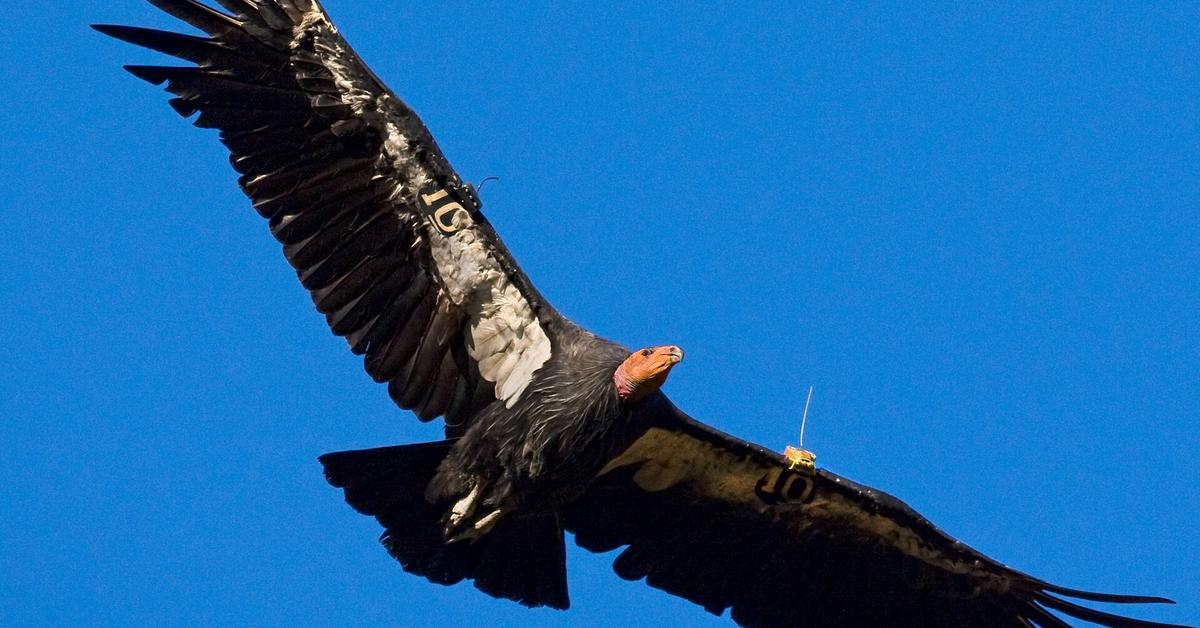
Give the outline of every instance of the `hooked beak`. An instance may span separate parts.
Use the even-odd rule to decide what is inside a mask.
[[[668,355],[670,358],[672,364],[677,364],[683,360],[684,356],[684,352],[680,347],[676,346],[670,346],[668,349]]]

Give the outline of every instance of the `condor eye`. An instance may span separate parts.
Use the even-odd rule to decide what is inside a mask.
[[[652,354],[652,350],[648,349],[643,349],[640,354],[644,357],[648,357]]]

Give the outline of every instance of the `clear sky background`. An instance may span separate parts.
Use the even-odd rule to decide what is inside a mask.
[[[603,8],[327,0],[335,21],[380,76],[421,114],[464,179],[503,178],[483,189],[484,210],[539,288],[565,315],[603,335],[633,346],[677,342],[689,355],[666,388],[696,418],[776,450],[796,441],[804,390],[815,385],[806,443],[823,467],[895,494],[955,536],[1007,564],[1067,586],[1171,596],[1181,605],[1144,609],[1141,617],[1199,622],[1200,417],[1200,11],[1194,3],[1017,3],[990,7],[872,3],[850,9],[765,3],[700,9],[678,2]],[[87,30],[90,21],[170,27],[174,20],[137,0],[18,3],[5,8],[0,86],[0,235],[0,346],[0,625],[191,624],[509,626],[727,626],[730,621],[610,572],[611,557],[569,551],[571,611],[530,610],[481,595],[469,585],[443,588],[404,573],[377,544],[378,524],[353,512],[323,479],[316,457],[326,451],[436,439],[441,430],[398,411],[321,319],[237,185],[214,132],[193,129],[166,105],[167,95],[121,72],[120,65],[161,59]]]

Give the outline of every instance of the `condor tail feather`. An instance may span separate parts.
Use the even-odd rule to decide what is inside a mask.
[[[375,517],[385,529],[380,541],[406,571],[443,585],[452,585],[465,580],[473,580],[475,587],[492,596],[515,600],[527,606],[546,606],[562,609],[569,607],[565,567],[565,545],[561,523],[553,512],[520,517],[519,512],[501,519],[489,533],[472,542],[446,542],[442,518],[451,504],[430,502],[425,497],[427,487],[453,445],[453,440],[333,453],[320,456],[329,484],[344,490],[347,503],[360,513]]]

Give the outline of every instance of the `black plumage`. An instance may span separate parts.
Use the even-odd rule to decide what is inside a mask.
[[[666,346],[633,353],[577,327],[554,310],[534,288],[481,213],[473,189],[462,183],[418,117],[380,82],[342,38],[315,0],[218,0],[226,13],[192,0],[150,0],[152,4],[209,35],[202,37],[124,26],[96,26],[102,33],[191,62],[187,67],[129,66],[129,72],[172,93],[171,107],[200,127],[218,129],[241,185],[335,334],[342,336],[396,403],[424,420],[444,417],[447,441],[322,456],[328,482],[343,489],[348,503],[384,525],[383,544],[405,569],[443,585],[470,579],[483,592],[533,605],[567,608],[563,530],[573,531],[580,546],[599,552],[625,547],[613,566],[619,575],[677,594],[747,626],[835,625],[990,626],[1062,625],[1050,611],[1107,625],[1154,625],[1087,609],[1063,598],[1105,602],[1162,602],[1159,598],[1097,594],[1057,587],[1007,568],[949,537],[896,499],[822,470],[794,469],[779,455],[710,429],[679,412],[657,388],[683,353]]]

